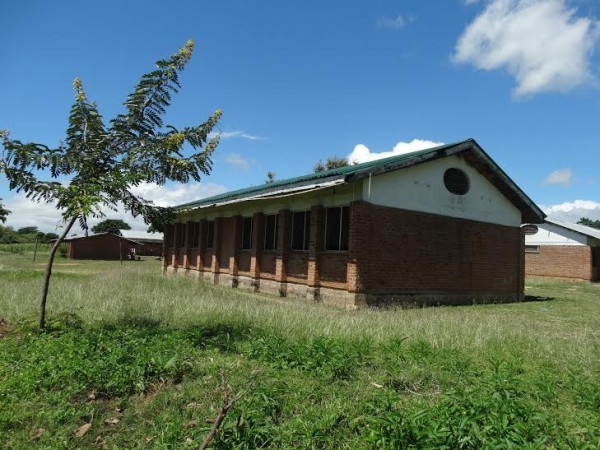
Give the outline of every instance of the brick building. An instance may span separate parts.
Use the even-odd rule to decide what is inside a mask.
[[[556,220],[546,219],[545,223],[538,225],[537,233],[526,235],[525,244],[526,275],[578,279],[592,281],[600,281],[600,230],[582,225],[569,223]]]
[[[523,297],[524,269],[522,224],[543,222],[543,213],[493,161],[473,139],[462,142],[235,191],[178,206],[176,220],[165,229],[164,272],[185,274],[207,279],[211,282],[282,295],[292,295],[350,307],[393,302],[427,304],[518,300]]]
[[[161,256],[163,247],[163,243],[162,235],[155,233],[151,234],[126,230],[122,230],[122,236],[110,233],[102,233],[85,236],[69,238],[64,241],[67,246],[67,257],[73,259],[85,259],[112,260],[127,259],[129,255],[134,254],[137,256]]]

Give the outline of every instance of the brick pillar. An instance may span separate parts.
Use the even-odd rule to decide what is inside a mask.
[[[517,294],[519,298],[524,297],[524,291],[525,269],[525,234],[523,228],[519,228],[519,251],[518,255],[519,261],[517,277],[518,282],[517,285]]]
[[[307,282],[309,289],[306,296],[315,300],[319,300],[319,288],[320,284],[319,269],[319,262],[320,254],[323,249],[324,241],[324,231],[325,209],[320,205],[315,205],[311,207],[310,222],[310,236],[308,258]]]
[[[258,290],[260,282],[260,273],[261,271],[260,262],[262,255],[264,231],[264,213],[254,213],[252,227],[252,243],[250,267],[250,271],[253,282],[253,286],[255,290]]]
[[[198,247],[197,264],[197,268],[200,272],[207,265],[204,259],[204,255],[206,248],[206,220],[202,219],[199,223],[198,230],[199,235],[198,238]]]
[[[178,267],[177,258],[178,252],[178,248],[179,232],[180,224],[176,223],[173,226],[172,252],[171,256],[172,260],[171,264],[173,268],[177,268]]]
[[[287,278],[286,265],[291,249],[291,224],[292,216],[290,210],[280,210],[278,218],[277,253],[276,266],[276,272],[275,277],[276,281],[280,283],[280,294],[285,295],[287,291]]]
[[[211,271],[213,274],[213,283],[218,285],[219,279],[220,265],[221,239],[222,238],[223,218],[219,217],[214,220],[214,241],[212,255],[211,267]]]
[[[349,243],[347,269],[347,291],[354,293],[363,293],[364,289],[363,280],[361,274],[361,268],[359,264],[360,258],[360,251],[365,248],[366,242],[369,237],[367,227],[369,216],[365,202],[360,201],[351,202],[350,208],[349,225]]]
[[[184,246],[182,250],[183,254],[183,267],[188,271],[190,267],[190,248],[192,231],[193,223],[188,221],[186,224],[183,224],[184,230],[185,228]]]
[[[165,274],[169,263],[168,259],[169,255],[169,245],[171,237],[172,231],[173,226],[171,224],[167,224],[164,228],[163,238],[162,259],[162,273]]]
[[[238,267],[238,257],[240,249],[241,237],[242,217],[238,215],[238,216],[233,217],[234,224],[233,227],[233,237],[234,241],[233,250],[233,255],[229,259],[229,271],[231,279],[231,283],[232,287],[237,287]]]

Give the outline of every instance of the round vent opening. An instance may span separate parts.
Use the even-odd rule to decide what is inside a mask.
[[[459,169],[455,168],[450,168],[445,171],[444,176],[444,184],[447,190],[452,193],[458,195],[465,195],[469,190],[469,180],[465,172]]]

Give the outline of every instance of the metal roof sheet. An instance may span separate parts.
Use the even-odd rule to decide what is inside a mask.
[[[253,200],[282,194],[299,193],[303,191],[317,189],[326,185],[356,181],[372,175],[377,175],[422,163],[454,154],[464,153],[468,160],[472,164],[521,211],[524,222],[537,223],[542,223],[545,215],[541,209],[528,197],[472,138],[462,141],[404,154],[362,163],[263,184],[225,193],[176,206],[176,210],[185,210],[222,205],[235,202]]]
[[[550,218],[546,218],[546,222],[550,224],[556,225],[563,228],[580,233],[584,235],[598,239],[600,239],[600,230],[595,228],[580,224],[575,224],[554,219]]]

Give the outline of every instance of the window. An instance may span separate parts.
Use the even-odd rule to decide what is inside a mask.
[[[310,224],[310,211],[304,211],[300,212],[292,212],[292,250],[309,250]]]
[[[265,217],[265,223],[264,246],[264,250],[274,250],[277,248],[278,230],[278,215],[277,214],[273,215],[269,215]]]
[[[200,224],[198,223],[193,223],[192,226],[192,234],[191,247],[193,248],[197,248],[199,244]]]
[[[184,247],[185,246],[186,236],[186,228],[187,228],[186,224],[179,224],[180,238],[180,247]]]
[[[175,238],[176,224],[173,224],[169,225],[170,236],[170,240],[169,244],[170,248],[173,248],[175,245]]]
[[[206,224],[206,248],[208,249],[212,249],[214,245],[214,230],[215,222],[213,221],[207,221]]]
[[[328,208],[326,211],[326,218],[325,247],[326,250],[348,250],[349,226],[349,207],[337,207],[335,208]]]
[[[242,230],[241,249],[248,250],[252,248],[252,229],[253,221],[252,217],[243,217],[242,220]]]
[[[525,253],[540,253],[540,246],[538,245],[525,245]]]
[[[450,168],[445,171],[443,179],[446,189],[450,192],[457,195],[465,195],[469,190],[470,185],[469,180],[465,172],[459,169],[455,168]]]

